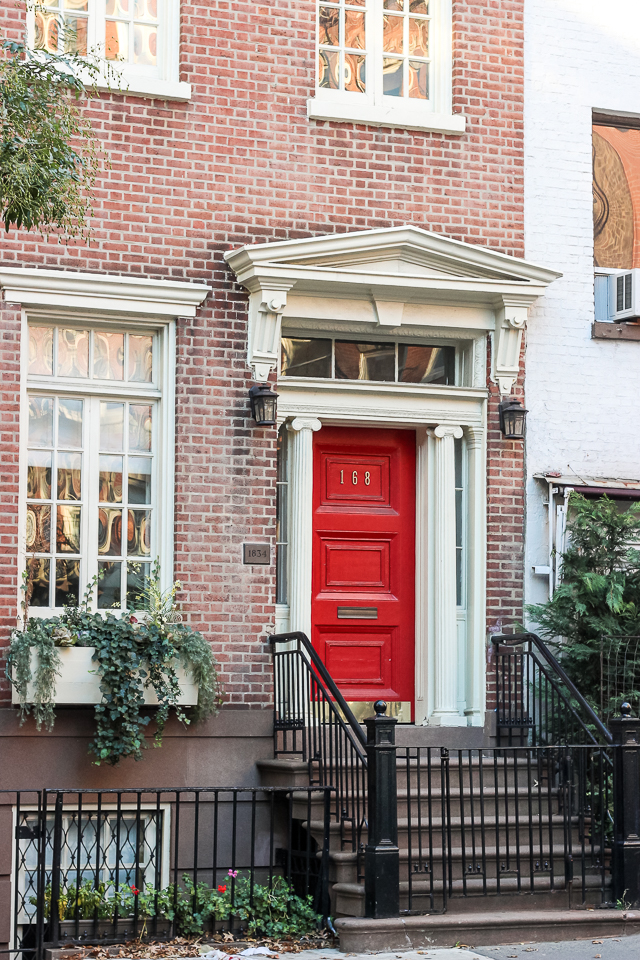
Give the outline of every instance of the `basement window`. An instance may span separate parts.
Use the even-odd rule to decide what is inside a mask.
[[[390,342],[373,342],[351,341],[321,338],[283,337],[281,343],[281,377],[290,377],[415,384],[455,385],[455,347]]]

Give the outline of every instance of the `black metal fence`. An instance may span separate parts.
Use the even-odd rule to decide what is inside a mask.
[[[117,942],[141,936],[165,937],[227,930],[255,932],[267,922],[259,910],[269,896],[271,919],[280,912],[284,921],[290,909],[313,911],[325,918],[329,914],[328,869],[331,787],[312,787],[296,789],[242,788],[83,790],[50,790],[0,795],[0,802],[15,809],[15,847],[12,951],[31,952],[39,960],[44,947],[78,941],[86,943]]]
[[[308,764],[310,784],[335,787],[331,817],[340,825],[341,842],[357,855],[361,850],[361,839],[367,816],[367,775],[366,738],[361,728],[307,637],[302,632],[271,636],[274,666],[274,756],[298,755]]]
[[[544,745],[592,743],[604,745],[612,741],[610,732],[585,699],[544,642],[533,633],[492,636],[496,705],[497,735],[499,744],[540,746]]]
[[[612,773],[612,748],[579,745],[575,746],[470,750],[408,747],[398,751],[398,812],[401,889],[401,907],[416,912],[441,912],[451,898],[539,893],[554,894],[556,906],[562,893],[567,906],[600,905],[610,900],[613,814]]]

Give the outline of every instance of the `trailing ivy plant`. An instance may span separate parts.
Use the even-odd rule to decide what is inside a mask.
[[[222,701],[217,666],[210,647],[202,635],[183,622],[176,603],[177,583],[163,594],[159,586],[160,571],[157,562],[137,601],[138,616],[129,613],[119,617],[108,611],[105,615],[90,610],[91,599],[98,577],[90,583],[79,607],[65,607],[60,616],[43,619],[28,617],[28,586],[23,628],[12,633],[7,663],[7,675],[18,693],[22,722],[32,709],[38,728],[52,729],[55,717],[55,683],[61,664],[58,648],[62,646],[89,646],[95,648],[92,658],[96,665],[103,699],[95,707],[96,731],[90,746],[96,764],[116,764],[124,758],[142,759],[142,750],[149,744],[144,733],[152,717],[144,702],[144,689],[153,687],[158,703],[155,713],[156,728],[153,743],[160,747],[165,724],[171,712],[184,724],[216,714]],[[198,687],[198,704],[192,711],[179,705],[180,687],[176,671],[176,664],[182,664]],[[33,697],[28,696],[30,684],[33,688]]]

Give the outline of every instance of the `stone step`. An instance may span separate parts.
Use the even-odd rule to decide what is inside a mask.
[[[583,906],[582,883],[573,886],[565,881],[564,875],[533,874],[533,886],[530,877],[501,876],[499,886],[495,878],[466,878],[464,883],[460,877],[447,884],[446,911],[450,914],[480,913],[499,909],[557,909],[566,908]],[[445,910],[442,879],[434,879],[432,884],[428,880],[412,879],[411,885],[406,879],[400,882],[400,913],[436,913]],[[332,889],[333,908],[337,916],[364,917],[364,882],[335,882]],[[594,874],[585,877],[584,890],[587,905],[596,907],[601,902],[603,886],[606,892],[611,889],[611,880]]]
[[[519,910],[501,911],[497,901],[492,902],[499,909],[487,912],[418,916],[373,920],[350,916],[335,920],[335,924],[340,940],[340,950],[346,953],[417,949],[425,947],[450,947],[460,943],[469,944],[505,944],[526,942],[549,942],[565,940],[623,936],[640,933],[640,911],[625,911],[601,909],[545,910],[535,909],[536,896],[522,898],[522,906]],[[529,898],[535,903],[528,907],[524,905]]]

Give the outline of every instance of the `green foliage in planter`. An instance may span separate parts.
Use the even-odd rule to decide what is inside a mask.
[[[246,923],[249,935],[260,937],[300,936],[314,932],[321,925],[322,917],[313,908],[312,897],[300,898],[283,877],[275,877],[271,886],[252,883],[249,877],[237,877],[237,872],[229,871],[230,881],[213,889],[204,881],[195,885],[188,875],[182,877],[183,886],[171,884],[159,890],[147,885],[142,891],[123,883],[115,892],[112,884],[101,883],[97,888],[89,881],[85,881],[77,891],[74,883],[63,890],[58,901],[59,919],[90,920],[94,918],[113,921],[117,912],[119,918],[125,919],[134,915],[136,904],[138,917],[143,921],[155,917],[175,922],[177,934],[186,936],[203,933],[216,921],[229,921],[235,918]],[[49,919],[51,912],[51,886],[45,890],[45,918]],[[37,906],[37,899],[31,896],[30,903]]]
[[[96,731],[90,747],[97,765],[104,763],[115,765],[124,758],[142,759],[142,749],[147,745],[144,732],[152,716],[144,710],[144,689],[152,686],[158,700],[154,746],[160,746],[165,725],[171,711],[185,724],[216,714],[222,701],[216,663],[209,645],[201,634],[182,622],[175,600],[179,582],[163,594],[159,588],[159,570],[156,563],[152,577],[148,578],[138,606],[147,611],[138,617],[128,613],[121,617],[89,611],[95,581],[90,584],[80,607],[65,607],[60,617],[26,619],[25,628],[12,634],[7,663],[7,675],[18,692],[22,722],[31,709],[26,697],[28,685],[33,681],[35,689],[33,711],[38,729],[43,725],[50,730],[54,721],[55,680],[61,663],[57,648],[63,646],[95,646],[94,658],[104,702],[95,705]],[[191,712],[179,705],[180,688],[175,668],[175,662],[181,663],[198,686],[198,704]],[[35,676],[31,676],[31,647],[37,651],[38,666]]]
[[[570,511],[568,523],[569,547],[562,555],[562,581],[551,600],[544,604],[532,605],[527,608],[528,616],[535,621],[542,636],[559,647],[563,666],[581,692],[595,709],[600,713],[602,638],[640,634],[640,553],[635,547],[640,541],[640,504],[634,504],[623,512],[607,496],[597,500],[589,500],[574,492],[569,501]],[[604,705],[606,715],[619,709],[620,703]]]

